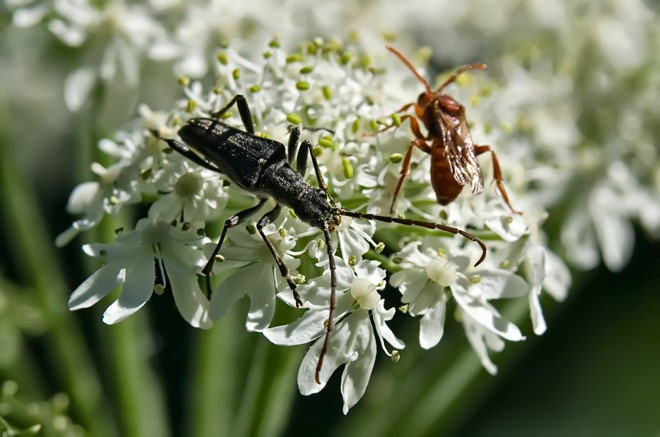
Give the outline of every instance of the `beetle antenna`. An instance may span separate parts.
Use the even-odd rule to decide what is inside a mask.
[[[315,372],[315,380],[317,384],[321,384],[320,379],[320,373],[322,366],[324,357],[328,350],[331,333],[334,327],[334,314],[336,299],[336,268],[332,245],[331,237],[329,229],[326,227],[323,228],[328,256],[331,279],[331,289],[329,313],[324,341]]]
[[[356,212],[344,209],[338,209],[339,214],[356,218],[361,218],[369,220],[375,220],[390,223],[396,223],[411,226],[417,226],[429,229],[439,229],[453,234],[457,234],[477,243],[482,248],[482,254],[481,256],[474,265],[476,267],[484,261],[487,252],[487,248],[483,242],[477,237],[467,232],[457,228],[436,223],[409,219],[402,219],[394,217],[377,215],[365,213]]]
[[[398,51],[392,47],[386,44],[386,49],[388,50],[398,57],[413,73],[417,78],[417,79],[423,83],[426,89],[427,93],[432,94],[433,93],[427,81],[420,75],[412,64]]]
[[[484,70],[488,67],[484,64],[480,64],[476,63],[474,64],[470,64],[459,67],[442,85],[438,88],[437,93],[441,92],[445,87],[456,80],[458,76],[467,71],[475,69]]]

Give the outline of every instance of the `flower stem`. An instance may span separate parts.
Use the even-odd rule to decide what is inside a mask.
[[[100,436],[116,435],[116,429],[106,413],[110,411],[104,401],[98,375],[89,355],[77,324],[65,305],[69,288],[61,274],[51,242],[52,238],[45,232],[46,226],[40,214],[34,194],[19,170],[19,166],[13,152],[19,148],[11,146],[7,129],[10,124],[4,105],[0,102],[0,134],[5,138],[0,138],[0,191],[4,214],[11,231],[8,236],[12,244],[13,253],[25,282],[34,288],[38,304],[50,328],[45,337],[47,345],[48,363],[53,363],[55,375],[71,398],[76,416],[91,435]]]
[[[110,364],[117,403],[117,411],[122,427],[122,435],[143,436],[151,435],[164,436],[169,435],[167,428],[167,417],[165,410],[163,391],[149,363],[149,351],[144,344],[150,342],[150,333],[145,314],[141,313],[113,326],[98,324],[97,335],[102,343],[109,347],[107,358]],[[105,94],[105,86],[99,83],[91,96],[90,109],[81,123],[80,137],[77,146],[78,168],[86,173],[79,176],[85,179],[92,160],[103,163],[104,157],[96,146],[97,141],[103,136],[98,126],[99,110],[103,103]],[[108,243],[115,239],[114,229],[133,225],[124,209],[117,217],[107,217],[94,229],[88,233],[87,237],[100,242]],[[87,274],[92,274],[98,267],[98,263],[86,257]]]

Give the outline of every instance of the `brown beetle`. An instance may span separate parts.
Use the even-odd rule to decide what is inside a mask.
[[[404,105],[397,113],[403,113],[411,107],[415,108],[415,116],[408,114],[401,116],[401,121],[410,120],[412,133],[416,137],[411,142],[404,159],[400,172],[401,176],[397,184],[390,209],[391,214],[404,181],[410,172],[412,150],[415,146],[431,155],[431,182],[439,204],[446,205],[456,199],[465,185],[470,184],[472,193],[478,194],[483,191],[483,177],[476,156],[489,151],[492,156],[494,178],[501,195],[512,212],[519,214],[511,205],[502,181],[501,169],[496,155],[488,145],[475,145],[471,137],[465,115],[465,108],[454,99],[442,92],[445,87],[456,80],[459,75],[466,71],[477,69],[482,70],[486,69],[486,64],[470,64],[459,67],[434,93],[426,81],[403,55],[391,46],[385,47],[399,58],[425,86],[425,91],[419,95],[417,102]],[[426,137],[421,133],[418,118],[423,123],[427,131]],[[388,126],[385,130],[393,126]]]

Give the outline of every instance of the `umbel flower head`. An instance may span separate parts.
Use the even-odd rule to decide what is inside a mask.
[[[262,333],[273,343],[283,345],[311,344],[297,375],[301,394],[313,394],[324,388],[334,371],[343,366],[341,385],[345,414],[366,392],[379,345],[395,362],[404,346],[387,324],[398,312],[380,296],[387,284],[398,288],[409,315],[420,319],[420,344],[426,349],[434,346],[442,339],[447,303],[453,301],[469,340],[489,372],[496,372],[486,349],[501,350],[505,340],[520,341],[525,337],[514,324],[502,318],[491,302],[500,299],[529,299],[537,334],[545,330],[537,297],[548,283],[552,295],[561,299],[569,283],[562,266],[542,243],[540,207],[522,192],[509,191],[512,199],[524,199],[523,217],[514,214],[490,185],[478,198],[466,190],[454,203],[441,208],[429,183],[429,156],[414,150],[410,175],[398,198],[399,216],[449,224],[485,239],[490,253],[478,267],[473,266],[483,253],[475,242],[437,230],[371,221],[358,217],[344,217],[327,241],[320,230],[302,221],[286,207],[261,230],[283,262],[277,263],[257,231],[255,221],[276,207],[278,199],[260,199],[238,187],[234,181],[171,151],[159,138],[176,139],[176,131],[191,118],[211,116],[239,94],[246,96],[257,135],[286,144],[293,125],[311,145],[331,195],[343,208],[386,216],[401,168],[401,155],[413,137],[407,125],[379,132],[397,119],[390,115],[419,94],[419,84],[398,61],[381,54],[391,67],[371,67],[371,57],[339,42],[316,39],[290,54],[273,39],[259,60],[245,58],[228,46],[217,53],[213,86],[184,77],[178,78],[186,97],[169,112],[156,113],[142,106],[139,122],[102,147],[116,157],[111,181],[88,182],[73,191],[70,210],[85,216],[59,239],[63,244],[76,233],[96,225],[105,214],[118,214],[127,206],[146,200],[151,202],[147,215],[137,222],[135,229],[121,232],[114,243],[85,245],[85,252],[105,263],[71,295],[70,309],[92,306],[119,285],[122,293],[103,315],[105,323],[116,323],[145,306],[155,290],[172,293],[182,316],[193,326],[207,328],[230,310],[233,302],[246,295],[251,299],[245,329]],[[208,289],[200,278],[214,247],[203,231],[223,218],[253,207],[261,202],[264,208],[229,230],[214,264]],[[334,327],[321,368],[317,370],[328,326],[332,264],[337,278]],[[277,307],[276,297],[301,313],[297,319],[280,326],[270,326]],[[219,121],[244,131],[238,112],[230,109]],[[502,144],[492,143],[504,163],[508,153]],[[283,278],[280,263],[288,269],[287,281]],[[328,241],[331,245],[334,263],[328,258]],[[294,300],[292,280],[301,301]],[[306,181],[316,185],[314,171]],[[503,165],[504,184],[510,176]]]

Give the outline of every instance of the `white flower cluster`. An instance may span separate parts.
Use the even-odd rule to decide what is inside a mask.
[[[321,231],[301,221],[287,210],[263,230],[296,281],[302,302],[301,316],[287,325],[271,326],[277,297],[294,308],[297,304],[272,255],[251,224],[230,229],[214,268],[213,291],[199,286],[200,274],[214,246],[203,230],[220,219],[255,205],[258,201],[226,177],[194,164],[155,137],[176,138],[177,129],[192,117],[209,117],[238,94],[246,95],[258,135],[286,143],[291,125],[301,127],[303,139],[309,140],[332,195],[345,209],[387,215],[401,167],[401,152],[406,150],[412,136],[408,125],[378,133],[393,122],[389,114],[417,98],[421,88],[408,69],[392,56],[389,69],[373,68],[369,57],[334,41],[313,40],[296,53],[286,53],[275,38],[265,50],[261,61],[247,60],[230,46],[217,53],[215,82],[209,91],[201,82],[180,78],[187,98],[167,114],[155,113],[142,106],[140,122],[99,146],[117,161],[108,168],[93,165],[99,181],[81,184],[70,196],[69,211],[84,215],[57,239],[63,245],[79,231],[95,226],[105,214],[117,214],[124,206],[151,199],[148,215],[138,221],[134,230],[122,230],[112,244],[88,244],[83,248],[88,255],[102,259],[105,265],[79,286],[70,298],[71,310],[90,306],[121,285],[121,296],[104,312],[105,323],[115,323],[139,310],[153,294],[171,290],[180,313],[193,326],[207,328],[226,313],[233,302],[246,295],[251,299],[245,329],[263,333],[272,343],[284,345],[312,344],[299,369],[298,384],[303,395],[319,392],[337,368],[344,365],[341,383],[345,414],[364,394],[374,365],[378,342],[386,354],[397,360],[404,345],[386,324],[398,313],[379,293],[389,285],[401,291],[401,311],[420,319],[420,346],[430,349],[442,339],[447,312],[452,310],[488,372],[496,373],[487,350],[502,350],[505,340],[518,341],[525,339],[516,325],[502,318],[492,302],[502,299],[528,298],[535,333],[546,330],[538,298],[543,289],[559,300],[564,297],[571,280],[565,267],[545,246],[540,224],[545,218],[541,208],[514,183],[527,170],[519,167],[516,175],[506,163],[509,156],[498,150],[511,200],[523,215],[513,214],[490,183],[490,164],[483,160],[487,189],[477,197],[466,191],[448,207],[438,205],[429,182],[430,157],[415,149],[412,169],[395,206],[401,219],[404,211],[422,220],[439,222],[467,230],[484,240],[489,250],[484,262],[474,267],[482,252],[478,245],[460,236],[420,227],[393,225],[344,216],[331,241],[336,251],[337,294],[334,329],[317,383],[314,375],[326,331],[330,301],[330,265]],[[487,73],[465,74],[463,82],[477,92]],[[237,110],[224,115],[222,121],[243,130]],[[466,109],[470,122],[479,99],[467,99]],[[447,93],[457,92],[457,84],[446,89]]]
[[[538,166],[529,172],[526,191],[551,211],[553,223],[558,229],[556,245],[561,245],[561,255],[577,269],[592,269],[602,261],[612,271],[622,270],[631,259],[636,225],[652,238],[660,237],[660,159],[656,126],[660,106],[657,99],[659,38],[657,9],[642,0],[571,1],[487,2],[480,0],[463,2],[439,1],[427,6],[425,15],[407,16],[427,37],[422,38],[443,61],[471,58],[486,62],[503,77],[507,77],[507,86],[495,90],[472,114],[487,125],[511,127],[503,143],[516,158],[508,162]],[[437,26],[437,16],[443,16],[443,26]]]

